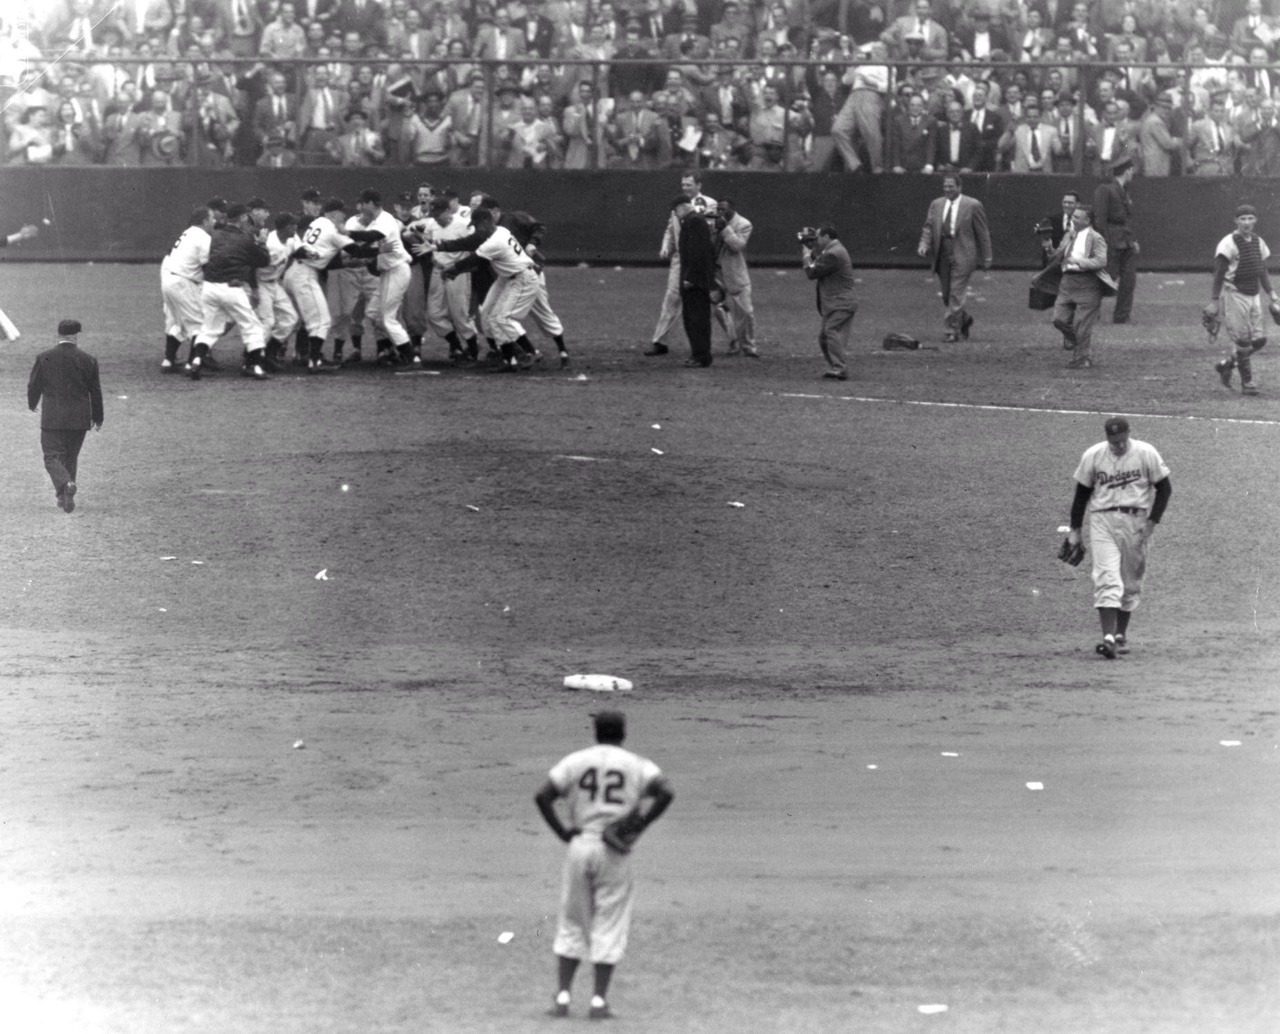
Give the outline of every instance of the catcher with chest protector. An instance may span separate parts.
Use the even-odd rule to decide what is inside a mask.
[[[581,961],[588,958],[594,963],[594,992],[588,1015],[592,1020],[612,1017],[606,997],[612,973],[625,951],[631,916],[633,884],[629,853],[639,835],[667,809],[675,795],[656,763],[623,749],[627,723],[622,712],[606,711],[594,715],[596,745],[569,754],[554,766],[534,801],[551,830],[568,845],[564,866],[558,925],[552,949],[558,958],[558,991],[549,1013],[554,1017],[568,1016],[573,978]],[[556,801],[562,798],[567,802],[568,825],[557,814]]]

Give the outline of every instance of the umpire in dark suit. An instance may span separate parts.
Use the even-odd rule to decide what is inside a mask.
[[[82,326],[77,320],[62,320],[58,326],[58,346],[38,354],[29,379],[28,390],[29,408],[34,412],[43,399],[41,414],[41,444],[45,466],[53,482],[59,507],[70,514],[74,509],[78,457],[89,427],[101,429],[104,418],[103,402],[97,360],[78,348],[76,339]]]
[[[712,363],[711,338],[711,294],[715,280],[716,256],[710,227],[703,215],[695,210],[690,199],[682,194],[670,205],[680,224],[678,242],[681,276],[680,289],[683,325],[691,348],[691,358],[683,364],[687,367],[709,367]]]

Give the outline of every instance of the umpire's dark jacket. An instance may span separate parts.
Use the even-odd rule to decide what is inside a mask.
[[[688,284],[694,289],[709,292],[713,285],[716,268],[716,257],[709,224],[701,214],[693,210],[681,221],[678,242],[678,249],[681,266],[680,272],[682,285]]]
[[[33,412],[43,399],[41,428],[51,430],[87,430],[94,424],[100,424],[105,420],[97,359],[80,350],[73,342],[61,341],[56,347],[40,353],[37,357],[30,376],[28,387],[28,406]]]
[[[210,253],[203,267],[205,281],[212,283],[226,283],[230,285],[256,286],[256,270],[270,264],[270,256],[266,249],[238,227],[227,226],[215,229],[211,236]]]

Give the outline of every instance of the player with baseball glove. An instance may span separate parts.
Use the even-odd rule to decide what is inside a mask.
[[[596,744],[568,755],[553,767],[534,801],[552,831],[567,844],[559,917],[553,950],[558,958],[559,988],[549,1015],[560,1017],[568,1016],[572,981],[581,960],[589,958],[594,965],[594,992],[588,1016],[596,1020],[612,1016],[606,997],[613,970],[625,951],[631,913],[633,883],[629,854],[640,834],[666,810],[675,796],[656,763],[623,749],[625,717],[621,712],[607,711],[594,715]],[[565,799],[570,820],[567,825],[556,811],[556,801]]]
[[[1260,291],[1265,291],[1269,299],[1268,307],[1272,320],[1280,325],[1280,303],[1272,291],[1266,266],[1270,252],[1265,242],[1255,231],[1257,220],[1256,209],[1246,203],[1236,209],[1236,230],[1219,241],[1216,251],[1211,303],[1203,309],[1202,320],[1213,341],[1216,337],[1216,311],[1221,308],[1221,321],[1234,347],[1234,352],[1214,365],[1224,386],[1230,388],[1234,369],[1240,372],[1242,394],[1258,394],[1259,388],[1253,378],[1251,356],[1267,343]]]
[[[1086,554],[1086,549],[1083,543],[1081,529],[1077,528],[1071,530],[1062,543],[1057,555],[1059,560],[1073,567],[1079,566]]]

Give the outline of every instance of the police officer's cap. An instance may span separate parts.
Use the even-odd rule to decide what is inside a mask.
[[[65,337],[77,335],[81,332],[82,327],[79,321],[72,319],[63,319],[58,324],[57,331],[59,335]]]

